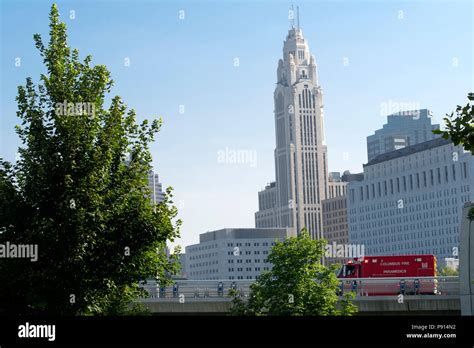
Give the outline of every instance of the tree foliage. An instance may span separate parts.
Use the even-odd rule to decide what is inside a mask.
[[[468,95],[469,103],[463,107],[458,105],[456,109],[456,117],[454,117],[454,112],[444,118],[446,130],[434,130],[433,133],[437,134],[441,134],[444,139],[451,139],[454,145],[462,145],[466,151],[470,151],[474,155],[474,104],[470,102],[474,100],[474,93],[469,93]]]
[[[337,291],[339,282],[332,267],[326,267],[320,264],[325,252],[326,240],[312,240],[308,232],[304,228],[298,236],[289,238],[282,242],[277,242],[268,257],[268,261],[274,266],[270,271],[264,272],[260,277],[250,288],[251,292],[248,301],[242,300],[236,291],[230,293],[233,298],[233,314],[240,315],[322,315],[350,315],[356,312],[357,308],[350,302],[350,294],[342,300],[339,309],[337,305],[338,300]]]
[[[463,107],[458,105],[456,109],[456,117],[454,117],[454,112],[444,118],[446,129],[445,131],[439,130],[433,130],[433,133],[437,134],[441,134],[444,139],[451,139],[454,145],[462,145],[465,151],[470,151],[474,156],[474,102],[474,93],[469,93],[467,97],[469,101],[467,105]],[[474,208],[471,208],[468,215],[468,219],[473,220],[474,214]]]
[[[137,123],[135,111],[127,107],[119,96],[108,99],[110,106],[104,105],[114,83],[105,65],[91,65],[91,55],[80,61],[78,51],[68,48],[66,25],[60,21],[58,8],[53,4],[50,14],[50,42],[46,47],[40,35],[34,35],[34,41],[46,67],[37,86],[28,77],[24,86],[18,87],[18,116],[22,121],[16,130],[22,142],[17,163],[13,164],[0,160],[0,243],[38,244],[38,259],[35,263],[27,259],[0,259],[0,304],[7,312],[23,314],[40,313],[73,315],[116,314],[127,312],[128,304],[141,293],[138,282],[154,276],[162,283],[177,270],[177,254],[168,258],[165,252],[166,242],[178,238],[181,221],[175,219],[178,210],[173,206],[171,188],[167,189],[164,202],[157,205],[151,203],[147,179],[152,160],[148,145],[152,142],[161,125],[161,119]]]
[[[440,276],[459,276],[459,270],[451,268],[452,267],[443,267],[440,271]]]

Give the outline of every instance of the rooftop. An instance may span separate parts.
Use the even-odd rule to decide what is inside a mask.
[[[290,236],[292,229],[282,228],[225,228],[218,230],[204,233],[200,235],[200,243],[207,242],[215,240],[236,239],[249,239],[278,238],[285,238]]]
[[[434,148],[450,144],[452,144],[451,140],[447,140],[443,138],[437,138],[424,142],[420,143],[397,150],[382,154],[377,156],[366,164],[363,165],[364,167],[380,163],[386,161],[402,157]]]

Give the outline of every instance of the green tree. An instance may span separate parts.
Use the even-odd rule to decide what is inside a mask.
[[[444,118],[446,130],[433,130],[433,133],[437,134],[441,134],[444,139],[451,139],[454,145],[462,145],[465,151],[470,151],[474,156],[474,102],[474,93],[469,93],[467,97],[469,101],[467,105],[463,107],[458,105],[456,109],[456,117],[454,117],[454,112]],[[468,217],[472,221],[474,214],[474,208],[471,208]]]
[[[449,267],[443,267],[440,271],[440,276],[459,276],[459,270],[454,269]]]
[[[458,105],[456,109],[456,117],[454,117],[454,112],[444,118],[446,130],[433,130],[433,133],[437,134],[441,134],[444,139],[451,139],[454,145],[462,145],[466,151],[470,151],[474,155],[474,104],[470,102],[474,100],[474,93],[468,93],[468,100],[471,101],[464,107]]]
[[[65,315],[102,315],[127,313],[131,302],[144,292],[137,283],[153,276],[163,284],[169,275],[177,272],[179,248],[170,258],[165,253],[166,242],[175,240],[179,235],[180,220],[176,220],[177,209],[173,206],[171,188],[166,189],[165,201],[154,206],[150,201],[147,180],[152,160],[148,145],[152,142],[161,125],[162,119],[137,123],[134,110],[129,110],[119,96],[108,98],[113,82],[105,65],[91,66],[91,55],[80,61],[78,51],[68,48],[66,25],[60,21],[57,5],[53,5],[50,14],[50,43],[45,46],[40,35],[34,35],[34,40],[45,65],[45,74],[41,75],[39,84],[35,86],[31,78],[26,78],[26,85],[18,87],[18,116],[22,121],[16,130],[22,142],[19,160],[13,165],[0,158],[0,244],[38,244],[38,259],[35,263],[24,259],[0,259],[0,305],[7,313],[26,314],[43,313]],[[107,97],[109,108],[104,107]]]
[[[339,282],[332,267],[326,267],[321,264],[321,260],[324,256],[326,240],[312,240],[308,232],[304,228],[298,236],[289,238],[282,242],[277,242],[267,259],[273,266],[271,271],[264,272],[261,276],[250,288],[250,295],[248,301],[244,301],[236,291],[232,291],[233,303],[232,313],[238,315],[351,315],[357,311],[357,307],[352,304],[350,300],[351,295],[346,296],[341,302],[339,310],[337,306],[338,298],[337,293]]]

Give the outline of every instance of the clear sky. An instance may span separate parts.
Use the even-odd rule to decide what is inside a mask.
[[[199,233],[227,227],[254,227],[254,213],[258,207],[257,192],[274,179],[274,151],[275,142],[273,102],[277,63],[282,54],[282,44],[289,28],[288,12],[291,1],[57,1],[61,17],[68,27],[70,47],[78,48],[82,57],[91,53],[94,63],[107,65],[115,82],[113,93],[121,96],[129,106],[135,109],[140,119],[162,116],[165,124],[152,147],[155,169],[164,185],[174,187],[176,201],[184,223],[179,244],[183,246],[198,242]],[[444,114],[467,102],[467,93],[473,91],[474,53],[474,10],[472,1],[355,1],[299,1],[301,26],[318,64],[319,81],[324,91],[325,129],[330,171],[361,171],[366,159],[366,138],[387,121],[381,110],[389,103],[408,103],[433,110],[433,123],[441,123]],[[17,88],[30,75],[36,83],[43,69],[42,61],[34,46],[33,33],[40,33],[47,40],[50,1],[1,0],[1,56],[0,156],[13,162],[19,142],[13,126],[18,123],[15,99]],[[246,152],[256,157],[242,164],[220,163],[218,154],[226,149]]]

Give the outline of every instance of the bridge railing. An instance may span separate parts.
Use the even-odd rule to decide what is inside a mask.
[[[382,296],[400,294],[407,296],[414,295],[428,295],[455,296],[459,296],[459,277],[455,276],[440,276],[436,277],[423,277],[377,278],[352,278],[340,279],[339,296],[351,292],[355,292],[357,296]]]
[[[153,282],[141,285],[148,293],[148,298],[166,299],[169,298],[178,298],[183,295],[186,298],[229,298],[231,289],[237,290],[241,297],[248,297],[250,293],[250,285],[254,282],[250,280],[178,280],[172,286],[161,287]]]
[[[363,296],[383,296],[401,294],[405,296],[420,295],[455,296],[459,296],[459,278],[455,276],[441,276],[437,277],[416,277],[394,278],[353,278],[339,279],[340,283],[338,293],[340,296],[353,291],[358,297]],[[250,280],[178,280],[172,286],[161,287],[157,284],[153,282],[148,282],[140,286],[148,292],[147,298],[154,299],[168,299],[184,297],[197,299],[214,298],[229,298],[230,289],[234,289],[243,297],[248,297],[250,294],[250,285],[254,282]]]

